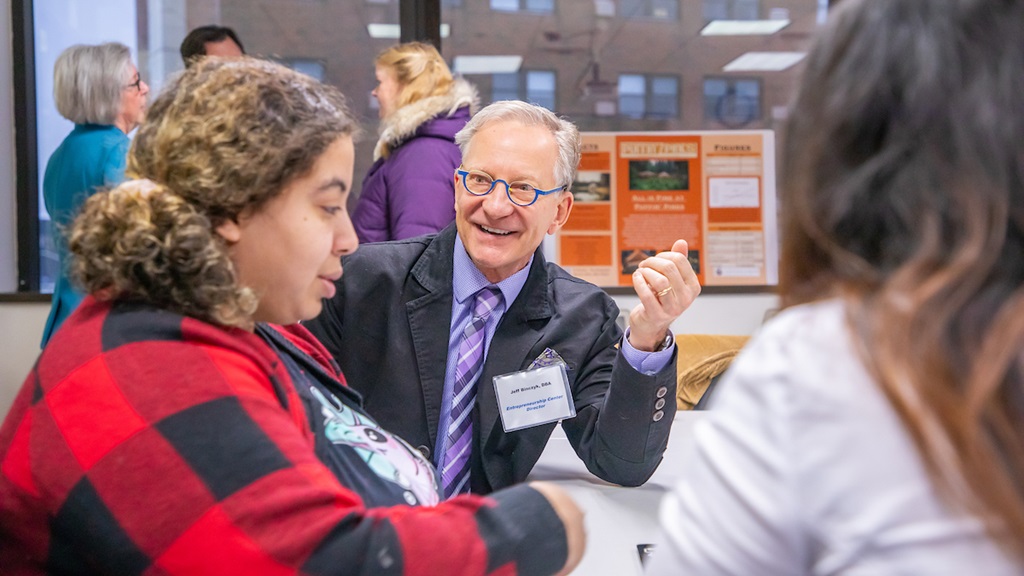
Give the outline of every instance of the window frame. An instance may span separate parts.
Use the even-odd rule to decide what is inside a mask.
[[[41,257],[39,184],[42,176],[38,151],[36,95],[37,90],[34,24],[34,0],[18,0],[10,3],[12,52],[13,116],[14,137],[13,146],[15,177],[14,189],[15,209],[14,214],[16,231],[14,251],[17,262],[15,266],[15,292],[0,291],[5,300],[50,300],[50,294],[41,293]],[[440,15],[442,0],[398,0],[402,29],[400,42],[418,40],[431,43],[440,48]]]
[[[528,69],[521,69],[515,72],[498,74],[490,74],[491,84],[490,96],[492,102],[498,100],[505,99],[503,94],[501,98],[495,98],[495,79],[500,76],[503,77],[515,78],[516,83],[515,90],[515,99],[531,102],[546,107],[543,103],[532,98],[529,89],[529,75],[532,73],[546,73],[551,75],[553,89],[551,96],[551,100],[554,107],[557,107],[558,101],[558,77],[557,70],[544,68],[532,68]],[[504,92],[511,93],[511,90],[505,89]]]
[[[680,119],[683,107],[681,101],[682,77],[678,74],[656,73],[619,73],[619,85],[621,86],[621,78],[625,76],[642,78],[644,91],[642,95],[643,103],[643,110],[641,116],[627,115],[623,113],[621,87],[619,89],[617,100],[617,114],[636,120],[663,120]],[[675,84],[674,115],[667,116],[661,115],[651,115],[655,96],[653,86],[656,80],[673,80]],[[639,94],[629,94],[635,97],[642,96]]]
[[[17,292],[40,293],[40,266],[39,177],[39,160],[37,150],[36,93],[34,35],[34,0],[11,3],[12,26],[13,83],[16,88],[14,92],[14,117],[15,139],[14,145],[16,176],[15,189],[16,213]]]
[[[709,75],[703,77],[701,83],[702,107],[703,121],[708,122],[714,122],[730,129],[739,129],[750,123],[764,118],[764,80],[756,76],[733,76]],[[755,114],[739,124],[731,121],[724,121],[719,113],[709,114],[709,107],[707,88],[707,82],[712,81],[722,81],[726,83],[726,94],[719,98],[729,94],[729,90],[736,92],[736,84],[742,82],[751,82],[757,85],[757,96],[755,110]]]
[[[755,20],[760,19],[762,11],[762,4],[761,0],[751,0],[755,5],[755,11],[756,13],[754,18],[739,18],[736,16],[737,8],[737,4],[742,0],[702,0],[702,14],[706,23],[715,19],[708,16],[708,5],[712,3],[717,4],[724,5],[727,14],[724,20]]]
[[[529,7],[530,0],[510,0],[516,3],[516,8],[496,8],[492,0],[487,0],[487,6],[490,11],[506,14],[554,14],[556,10],[557,0],[550,0],[550,9],[534,9]]]
[[[640,14],[630,14],[626,13],[625,1],[620,0],[617,7],[618,15],[623,18],[630,20],[639,20],[655,22],[679,22],[681,17],[681,12],[679,0],[628,0],[628,2],[633,3],[644,13]],[[663,17],[657,16],[654,12],[655,3],[660,4],[674,5],[674,13]]]

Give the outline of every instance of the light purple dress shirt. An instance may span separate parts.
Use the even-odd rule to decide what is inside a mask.
[[[446,431],[450,424],[458,345],[462,334],[470,321],[473,302],[472,297],[482,288],[492,285],[472,262],[460,238],[456,236],[453,263],[453,290],[452,313],[442,404],[434,456],[434,463],[438,470],[443,469],[447,443]],[[532,256],[526,266],[508,278],[494,285],[502,292],[503,300],[491,313],[486,321],[483,354],[486,362],[491,340],[502,317],[518,296],[526,282],[533,260]],[[674,344],[665,350],[656,352],[645,352],[637,350],[630,345],[627,338],[623,338],[621,349],[624,357],[631,366],[639,372],[649,375],[658,372],[671,360],[674,349]]]

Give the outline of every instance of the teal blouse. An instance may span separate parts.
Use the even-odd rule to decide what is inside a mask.
[[[77,124],[49,159],[43,178],[43,201],[51,219],[51,232],[60,262],[60,271],[55,284],[50,312],[42,337],[42,347],[66,318],[71,314],[85,296],[72,286],[67,275],[68,253],[65,232],[86,198],[99,190],[113,187],[123,181],[130,139],[118,127],[110,125]]]

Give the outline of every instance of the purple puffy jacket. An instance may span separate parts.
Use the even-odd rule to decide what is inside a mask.
[[[458,79],[448,95],[429,97],[403,107],[382,121],[381,134],[375,150],[375,162],[366,176],[353,216],[355,229],[361,243],[397,240],[439,231],[454,220],[454,172],[461,162],[461,153],[454,141],[454,135],[465,126],[477,106],[476,90],[464,80]],[[391,148],[388,158],[381,157],[384,147]]]

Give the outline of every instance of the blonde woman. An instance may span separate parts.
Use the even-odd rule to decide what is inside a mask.
[[[453,173],[461,161],[461,154],[453,138],[479,106],[476,89],[461,78],[454,78],[443,58],[433,46],[418,41],[394,46],[382,52],[375,61],[378,84],[372,93],[379,103],[380,135],[374,151],[374,163],[365,177],[353,220],[360,242],[396,240],[439,231],[455,219]]]

